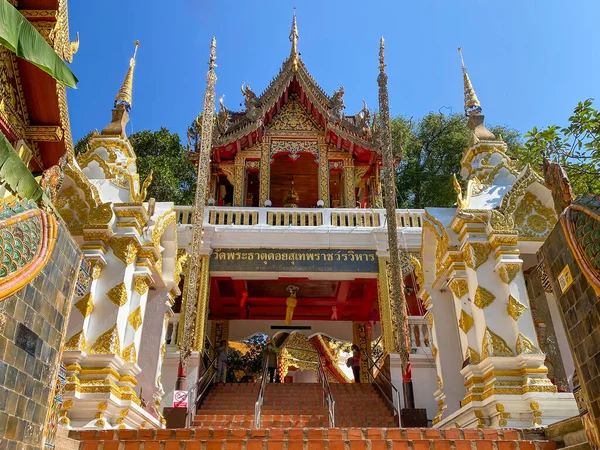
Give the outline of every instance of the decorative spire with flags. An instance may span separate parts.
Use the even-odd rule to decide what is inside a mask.
[[[473,87],[466,69],[462,54],[462,48],[458,46],[458,51],[460,56],[463,74],[464,90],[464,108],[466,116],[470,116],[473,114],[481,114],[482,108],[477,96]]]
[[[293,68],[295,72],[297,70],[298,62],[298,55],[297,44],[299,37],[296,19],[296,7],[294,7],[294,11],[292,25],[289,37],[290,41],[292,44],[290,57],[292,58]]]
[[[137,50],[140,44],[137,39],[134,44],[135,46],[133,57],[130,60],[129,68],[114,102],[114,108],[120,108],[125,109],[128,113],[131,109],[132,99],[133,76],[136,59]]]

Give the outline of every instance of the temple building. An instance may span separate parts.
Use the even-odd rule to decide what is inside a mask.
[[[222,95],[216,112],[216,40],[211,47],[199,146],[189,156],[199,170],[195,205],[177,205],[146,198],[153,174],[140,180],[134,149],[125,132],[134,101],[133,84],[139,44],[136,40],[128,66],[122,61],[125,76],[115,98],[109,123],[91,137],[84,152],[74,155],[64,86],[0,45],[0,130],[25,167],[35,174],[43,187],[35,198],[3,179],[0,225],[7,260],[0,268],[0,385],[16,404],[0,414],[0,439],[7,421],[34,433],[32,448],[52,442],[56,425],[82,440],[119,439],[111,430],[161,429],[179,424],[208,431],[211,440],[220,429],[252,428],[375,427],[494,428],[495,436],[508,436],[512,428],[541,428],[579,415],[572,376],[581,363],[571,356],[575,338],[562,300],[538,256],[542,246],[552,254],[547,239],[563,215],[550,184],[532,168],[510,159],[505,142],[485,127],[483,110],[461,56],[465,110],[471,135],[455,180],[456,208],[396,209],[383,201],[384,167],[389,127],[381,117],[388,109],[383,38],[379,50],[379,115],[365,105],[355,114],[346,114],[343,85],[330,95],[319,86],[300,57],[295,13],[289,37],[291,49],[279,72],[261,93],[242,83],[244,110],[229,111]],[[277,386],[239,382],[235,388],[215,384],[215,347],[224,341],[244,351],[244,342],[258,334],[277,347]],[[51,33],[31,0],[22,11],[56,51],[69,62],[79,45],[69,41],[66,1],[58,1]],[[359,380],[346,365],[349,343],[360,351]],[[597,222],[592,199],[571,215],[584,214],[588,229]],[[188,408],[175,418],[175,392],[189,391]],[[41,409],[28,417],[23,405],[31,400]],[[578,249],[588,267],[594,265],[590,251]],[[594,287],[598,268],[583,271]],[[594,384],[589,371],[583,373],[584,382]],[[576,240],[572,231],[558,238]],[[26,442],[14,432],[9,439]],[[25,388],[14,387],[19,378]]]

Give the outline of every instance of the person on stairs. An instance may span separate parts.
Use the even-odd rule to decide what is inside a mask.
[[[355,383],[360,383],[360,367],[361,355],[359,347],[356,345],[352,345],[352,369],[354,376]]]
[[[217,353],[217,383],[221,383],[226,384],[227,365],[228,349],[226,340],[221,340],[218,345],[216,349]]]
[[[277,367],[277,353],[278,353],[277,349],[272,342],[269,342],[264,349],[263,354],[263,363],[266,358],[269,377],[269,382],[273,383],[275,378],[275,374]]]

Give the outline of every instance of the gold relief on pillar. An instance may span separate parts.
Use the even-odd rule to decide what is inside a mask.
[[[85,351],[87,346],[86,341],[85,335],[83,330],[81,330],[75,334],[65,343],[64,348],[65,351]]]
[[[516,344],[517,354],[540,354],[541,352],[534,344],[534,343],[523,335],[524,334],[519,333],[517,339]]]
[[[134,342],[132,343],[123,350],[122,355],[122,359],[126,362],[137,362],[137,355]]]
[[[467,266],[473,270],[477,270],[482,264],[486,262],[491,252],[492,248],[489,243],[469,243],[464,247],[463,252],[464,260]]]
[[[82,315],[85,319],[92,313],[94,305],[91,292],[88,292],[85,296],[76,303],[74,305]]]
[[[501,426],[505,426],[507,425],[507,421],[506,419],[511,417],[510,413],[505,413],[505,408],[503,404],[499,403],[498,402],[495,406],[497,412],[499,412],[499,418],[498,425]]]
[[[433,315],[431,311],[429,311],[425,314],[425,318],[427,319],[429,326],[430,330],[433,329],[433,325],[434,321]]]
[[[515,278],[521,270],[521,263],[503,263],[499,268],[498,272],[501,279],[504,284],[510,284]]]
[[[474,326],[474,319],[467,313],[463,310],[461,309],[460,317],[459,322],[459,328],[466,334],[468,333],[470,329]]]
[[[350,166],[344,165],[344,177],[346,192],[346,208],[356,208],[355,180],[354,166]]]
[[[103,266],[101,262],[97,260],[94,260],[90,262],[90,274],[92,279],[95,280],[99,279],[100,277]]]
[[[390,285],[388,277],[388,273],[389,257],[378,257],[378,264],[379,271],[378,278],[378,300],[380,316],[380,320],[382,328],[383,343],[384,351],[387,353],[396,353],[394,334],[394,329],[392,319],[392,311],[390,301]]]
[[[137,331],[142,324],[141,308],[139,305],[128,317],[128,322],[135,331]]]
[[[269,198],[270,172],[270,164],[269,143],[263,143],[261,147],[260,159],[259,172],[260,180],[259,184],[260,194],[260,201],[259,206],[264,206],[264,204]]]
[[[89,353],[92,354],[111,354],[120,355],[120,340],[116,324],[114,326],[99,336],[96,341],[91,347]]]
[[[320,199],[324,201],[324,207],[326,208],[330,207],[329,184],[329,172],[328,151],[326,145],[321,145],[319,149],[319,195]]]
[[[508,303],[507,307],[507,311],[509,315],[513,320],[517,321],[521,315],[528,307],[522,304],[516,299],[511,295],[509,295]]]
[[[120,307],[126,304],[128,300],[128,294],[127,289],[124,282],[121,282],[109,290],[106,294],[107,298],[114,304],[119,307]]]
[[[481,286],[477,286],[476,292],[474,298],[474,303],[478,308],[483,309],[491,305],[494,301],[496,297],[489,291]]]
[[[240,164],[236,163],[234,166],[235,173],[234,178],[234,187],[233,202],[233,206],[237,207],[241,207],[243,203],[243,190],[244,175],[245,169],[244,164]]]
[[[360,366],[360,383],[369,383],[369,374],[367,357],[370,353],[370,341],[369,336],[368,323],[364,322],[353,322],[353,343],[359,347],[361,363]]]
[[[539,411],[539,406],[538,402],[532,401],[530,403],[530,409],[532,410],[533,414],[533,423],[532,421],[533,426],[537,426],[542,424],[542,418],[541,420],[542,413],[543,412]]]
[[[493,356],[510,357],[514,356],[514,352],[512,350],[508,345],[506,341],[486,327],[482,343],[482,348],[481,359],[484,360],[488,358]]]
[[[115,256],[123,262],[127,266],[132,263],[133,263],[136,257],[138,249],[137,240],[132,237],[112,237],[109,242],[109,244]]]
[[[454,278],[449,285],[449,286],[451,290],[458,299],[462,298],[462,297],[468,293],[468,284],[466,279],[462,279]]]
[[[432,354],[435,362],[436,361],[437,361],[438,350],[436,346],[432,344]]]
[[[481,362],[481,358],[478,352],[471,347],[467,347],[465,358],[469,360],[470,364],[478,364]]]
[[[210,257],[204,254],[201,258],[201,262],[200,273],[198,277],[199,287],[197,308],[193,349],[194,350],[202,352],[204,347],[205,333],[206,318],[208,306],[210,291],[209,261]]]
[[[141,295],[145,294],[148,290],[152,281],[151,277],[148,275],[139,275],[134,278],[133,289],[140,295]]]

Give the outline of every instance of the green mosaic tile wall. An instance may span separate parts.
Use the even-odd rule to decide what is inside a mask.
[[[54,385],[58,368],[60,347],[71,307],[81,256],[81,252],[63,223],[59,223],[56,243],[49,262],[33,281],[16,293],[0,303],[0,450],[32,450],[42,448],[45,421],[51,404]]]
[[[557,299],[563,322],[572,353],[574,357],[576,369],[582,386],[586,394],[586,404],[598,429],[600,425],[600,300],[580,269],[575,257],[570,248],[562,227],[559,221],[541,249],[552,284],[553,292]],[[557,281],[559,273],[568,265],[573,279],[571,286],[563,294]]]

